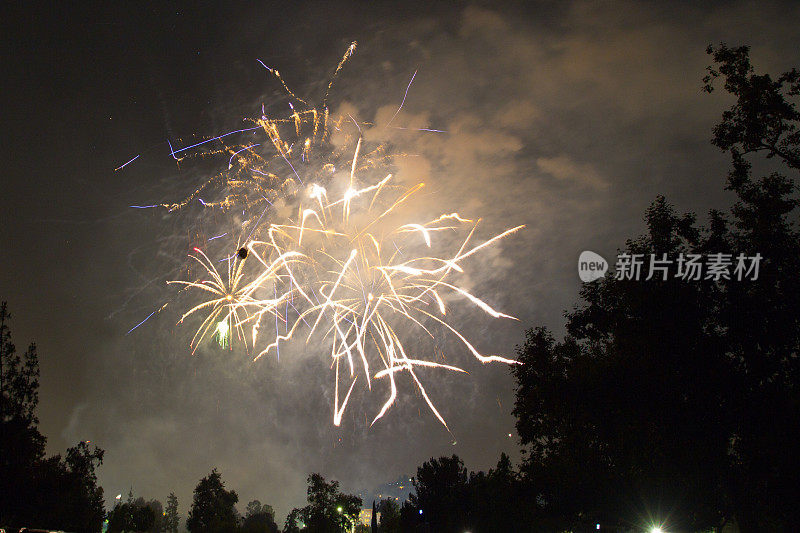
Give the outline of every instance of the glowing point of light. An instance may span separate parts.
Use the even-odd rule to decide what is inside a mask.
[[[311,187],[311,191],[309,195],[311,199],[320,199],[325,196],[326,192],[325,188],[317,184],[313,184]]]
[[[337,506],[337,511],[338,513],[342,513],[343,509],[340,505],[338,508]]]
[[[650,533],[663,533],[663,529],[659,526],[655,526],[650,529]]]

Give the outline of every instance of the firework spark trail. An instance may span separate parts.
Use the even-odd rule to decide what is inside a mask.
[[[400,192],[394,200],[387,198],[388,209],[375,200],[388,186],[390,175],[376,184],[359,189],[348,189],[340,199],[329,201],[325,189],[317,184],[309,188],[308,197],[314,208],[299,208],[297,220],[290,224],[272,224],[267,232],[269,240],[248,242],[248,249],[262,264],[275,270],[277,279],[285,277],[289,287],[282,298],[299,297],[304,307],[290,327],[256,355],[256,360],[294,336],[302,324],[309,324],[306,342],[317,332],[330,342],[335,381],[334,424],[338,425],[358,377],[354,360],[359,362],[369,389],[373,379],[388,377],[392,393],[372,423],[382,417],[396,397],[395,374],[401,370],[409,373],[434,415],[446,426],[444,419],[436,409],[415,371],[416,366],[465,372],[458,367],[410,357],[396,329],[398,323],[412,324],[433,338],[426,322],[444,325],[481,363],[498,362],[513,364],[513,360],[495,355],[484,356],[459,332],[444,320],[447,310],[441,293],[447,291],[461,297],[492,317],[513,319],[462,288],[445,280],[454,272],[463,272],[460,262],[523,227],[512,228],[479,245],[468,246],[477,225],[453,212],[424,223],[403,224],[391,229],[376,223],[388,216],[421,189],[422,183]],[[440,231],[453,231],[471,223],[471,228],[455,254],[444,258],[414,255],[413,250],[421,244],[431,249],[433,236]],[[393,252],[386,258],[383,245],[389,242],[398,250],[406,250],[406,254]],[[340,400],[339,383],[341,379],[351,380],[345,396]],[[290,263],[278,258],[279,268],[264,257],[293,258]],[[263,278],[250,284],[254,292],[263,282]],[[372,375],[370,359],[381,369]],[[351,222],[357,210],[359,222]],[[438,309],[438,316],[427,308]]]
[[[448,306],[462,301],[496,319],[512,319],[462,287],[453,279],[465,271],[464,261],[524,227],[515,226],[479,244],[472,244],[479,223],[452,212],[420,223],[406,217],[424,182],[406,188],[396,183],[390,171],[393,159],[384,146],[366,142],[362,127],[373,126],[348,115],[331,120],[327,100],[337,75],[356,49],[354,42],[343,55],[328,84],[321,109],[313,108],[288,88],[277,70],[264,65],[291,98],[289,118],[270,118],[263,108],[254,128],[244,128],[176,150],[170,145],[171,156],[180,162],[187,150],[200,147],[238,133],[256,131],[264,134],[265,141],[209,149],[205,154],[226,154],[228,170],[212,177],[179,202],[132,207],[161,207],[170,212],[196,204],[242,215],[240,236],[233,255],[228,251],[218,263],[212,260],[198,247],[189,256],[201,275],[194,281],[169,281],[206,297],[182,314],[179,323],[199,313],[204,315],[190,343],[193,352],[212,333],[221,345],[230,349],[235,336],[258,359],[273,352],[279,356],[281,343],[304,337],[305,344],[316,338],[328,345],[334,379],[333,423],[339,426],[358,379],[371,391],[374,380],[388,381],[389,393],[371,423],[381,419],[397,398],[397,374],[407,372],[435,417],[448,428],[417,374],[420,368],[466,373],[465,369],[415,356],[401,333],[411,327],[438,343],[432,327],[453,335],[479,362],[517,363],[506,357],[482,354],[447,320]],[[451,239],[439,238],[443,233],[461,235],[454,253],[435,252]],[[401,103],[387,127],[399,116],[417,72],[408,84]],[[277,200],[285,208],[296,213],[280,220]],[[345,137],[343,142],[331,142],[331,130]],[[263,332],[274,319],[275,337]],[[227,277],[216,269],[219,262],[226,262]],[[229,234],[224,233],[203,241],[209,243]],[[357,130],[348,136],[345,128]]]
[[[121,165],[115,168],[114,171],[118,171],[124,168],[135,161],[140,157],[140,154],[137,154],[137,155]]]

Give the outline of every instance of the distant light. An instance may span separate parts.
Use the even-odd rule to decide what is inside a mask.
[[[122,498],[120,497],[123,495],[119,494],[114,498],[118,500]]]
[[[508,437],[512,437],[512,434],[510,433],[508,433]]]
[[[420,516],[421,515],[423,514],[423,510],[421,508],[419,511]]]
[[[596,525],[596,529],[599,530],[600,530],[600,525],[598,522]]]
[[[658,526],[655,526],[651,528],[650,533],[663,533],[663,532],[662,528]]]
[[[338,508],[337,506],[337,511],[338,513],[342,513],[343,510],[341,506],[339,506]]]

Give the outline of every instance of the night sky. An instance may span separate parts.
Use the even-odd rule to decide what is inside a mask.
[[[471,374],[424,373],[425,382],[452,430],[448,434],[405,381],[397,404],[370,429],[363,418],[383,402],[383,392],[359,397],[339,428],[331,425],[332,379],[322,350],[298,345],[254,363],[242,350],[225,351],[208,342],[192,356],[188,347],[193,330],[176,326],[176,314],[161,313],[127,336],[126,332],[169,298],[173,291],[164,283],[187,259],[186,216],[128,207],[179,199],[206,173],[218,170],[217,160],[175,164],[166,141],[183,146],[242,127],[242,118],[258,116],[262,102],[273,112],[284,112],[281,89],[256,59],[278,69],[296,94],[318,100],[349,42],[358,41],[358,51],[340,74],[330,104],[369,122],[396,111],[412,73],[418,71],[397,124],[440,129],[447,133],[398,133],[390,140],[409,157],[398,178],[428,182],[427,201],[440,211],[483,217],[485,235],[523,223],[528,227],[473,263],[468,285],[520,321],[502,323],[473,313],[455,316],[480,349],[512,356],[527,328],[545,324],[561,332],[564,310],[574,306],[580,285],[575,264],[580,251],[593,250],[612,260],[626,239],[643,231],[642,212],[661,193],[681,211],[705,212],[732,203],[723,189],[728,159],[709,143],[711,130],[731,97],[701,93],[708,43],[749,44],[758,70],[778,73],[800,64],[797,42],[800,6],[792,2],[672,3],[640,2],[444,3],[253,2],[151,7],[111,2],[76,9],[27,3],[2,8],[2,187],[0,191],[0,298],[9,302],[12,336],[19,349],[34,340],[39,348],[41,379],[39,416],[50,454],[87,439],[107,450],[99,477],[109,503],[120,492],[163,500],[174,490],[185,515],[195,483],[215,466],[243,504],[255,498],[275,506],[279,519],[305,499],[305,476],[317,470],[352,492],[398,478],[432,456],[457,453],[472,470],[491,468],[502,450],[518,458],[513,416],[513,380],[504,364],[481,366],[452,344],[445,347]],[[141,158],[118,172],[113,170],[137,154]]]

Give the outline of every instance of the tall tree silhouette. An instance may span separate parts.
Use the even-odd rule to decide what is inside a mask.
[[[456,454],[449,457],[432,458],[421,465],[413,479],[415,493],[411,495],[410,502],[418,510],[422,511],[418,518],[433,531],[447,532],[458,531],[463,531],[468,522],[469,496],[469,479],[467,470],[460,458]]]
[[[39,370],[37,353],[35,344],[31,344],[23,356],[17,354],[8,323],[11,317],[5,301],[0,306],[0,494],[8,495],[0,499],[0,523],[9,524],[24,519],[30,496],[26,492],[25,487],[30,488],[33,468],[44,457],[46,438],[38,432],[36,410],[38,403]],[[16,493],[20,497],[11,497]]]
[[[178,500],[175,494],[172,491],[167,498],[167,505],[164,518],[164,528],[167,533],[177,533],[180,521],[178,511]]]
[[[213,469],[207,477],[202,478],[194,490],[193,501],[186,524],[188,530],[192,533],[221,533],[237,531],[238,523],[238,517],[236,512],[235,505],[238,501],[238,496],[236,492],[226,490],[220,474],[217,470]]]
[[[100,531],[104,514],[103,491],[97,484],[95,470],[102,462],[104,451],[96,447],[90,448],[85,441],[67,450],[63,458],[59,455],[44,459],[45,437],[38,432],[36,410],[38,405],[39,369],[36,347],[33,343],[21,358],[12,343],[8,322],[10,318],[5,301],[0,307],[0,492],[0,522],[4,525],[33,527],[79,531]]]
[[[401,533],[400,514],[400,508],[396,501],[389,499],[382,499],[377,505],[373,515],[377,521],[377,513],[380,513],[380,517],[379,528],[375,528],[375,531],[379,531],[382,533]]]
[[[713,144],[730,154],[732,165],[726,186],[739,197],[731,211],[731,224],[727,237],[733,249],[764,256],[762,274],[756,282],[748,284],[725,282],[725,303],[720,308],[720,331],[724,331],[725,349],[734,366],[736,378],[736,392],[730,399],[732,425],[730,437],[731,472],[728,483],[733,489],[731,497],[740,527],[746,531],[796,527],[800,512],[794,502],[800,500],[800,459],[796,444],[800,438],[800,360],[800,233],[798,229],[798,179],[800,174],[800,116],[796,104],[800,91],[800,72],[795,68],[774,78],[768,74],[758,74],[750,63],[748,47],[728,48],[725,44],[707,49],[715,63],[704,80],[706,90],[712,92],[715,82],[723,80],[725,90],[736,98],[735,104],[723,114],[723,119],[714,129]],[[760,155],[786,166],[760,178],[752,174],[752,163],[760,164]]]
[[[531,329],[518,353],[523,364],[512,369],[517,381],[515,410],[518,432],[527,453],[523,470],[537,491],[537,503],[567,527],[598,522],[630,527],[667,519],[672,528],[694,530],[719,526],[734,517],[742,531],[791,529],[798,519],[798,456],[796,449],[800,416],[798,349],[800,342],[800,242],[797,226],[798,114],[791,99],[800,94],[796,69],[774,79],[754,73],[746,47],[730,49],[723,45],[709,50],[715,62],[704,82],[709,93],[719,78],[738,100],[714,129],[712,143],[731,154],[732,166],[726,187],[739,197],[728,213],[711,211],[707,228],[698,228],[693,214],[680,215],[660,196],[646,212],[647,235],[627,241],[624,253],[672,259],[666,278],[643,269],[641,280],[607,278],[582,286],[580,304],[567,314],[566,337],[560,342],[545,328]],[[732,273],[738,255],[763,257],[757,279],[722,278],[678,279],[681,255],[730,253]],[[776,172],[757,179],[752,176],[750,159],[761,155],[784,163],[791,177]]]

